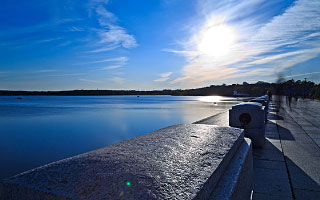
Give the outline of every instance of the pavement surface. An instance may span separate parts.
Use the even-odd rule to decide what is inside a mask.
[[[266,125],[266,143],[264,148],[257,149],[253,149],[254,176],[253,191],[252,199],[256,200],[297,199],[320,200],[320,101],[316,101],[299,99],[296,101],[293,99],[290,107],[285,97],[277,97],[271,102],[268,117],[268,121]],[[213,124],[223,126],[228,125],[228,112],[224,112],[215,116],[196,122],[202,124]]]

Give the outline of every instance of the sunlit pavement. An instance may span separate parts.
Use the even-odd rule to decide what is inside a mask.
[[[298,99],[298,101],[292,100],[291,107],[288,106],[285,98],[278,99],[273,101],[270,106],[266,128],[266,143],[263,149],[253,149],[254,165],[254,177],[253,194],[252,199],[256,200],[263,199],[279,199],[283,200],[290,199],[320,199],[320,106],[320,101],[315,101]],[[203,120],[197,123],[210,124],[214,124],[224,126],[228,126],[228,112],[224,112],[213,117]]]
[[[278,107],[280,107],[278,114],[280,116],[276,120],[277,125],[286,166],[290,182],[290,186],[292,190],[293,199],[320,199],[320,150],[319,146],[320,142],[320,102],[318,101],[306,100],[298,99],[298,101],[292,100],[291,106],[290,108],[283,97],[278,103]]]

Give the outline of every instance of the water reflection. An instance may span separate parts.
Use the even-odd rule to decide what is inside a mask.
[[[0,179],[10,176],[41,165],[99,148],[117,142],[150,132],[170,125],[184,123],[190,123],[226,110],[244,99],[240,99],[221,97],[184,97],[162,96],[124,96],[82,97],[63,97],[27,96],[18,101],[17,97],[0,97]],[[213,104],[212,100],[217,100],[217,105]]]
[[[220,96],[205,96],[207,97],[203,97],[199,98],[200,101],[207,102],[216,103],[221,101],[222,99],[222,97]]]

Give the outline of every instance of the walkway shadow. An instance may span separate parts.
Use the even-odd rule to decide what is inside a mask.
[[[254,176],[253,179],[253,194],[252,199],[280,199],[284,200],[289,199],[320,199],[320,190],[320,185],[316,182],[297,165],[289,158],[284,156],[284,155],[281,151],[281,146],[280,141],[273,140],[272,144],[269,140],[266,140],[266,143],[264,147],[260,149],[253,149]]]
[[[283,120],[285,119],[281,116],[276,114],[271,114],[273,115],[268,116],[268,120]]]
[[[278,124],[277,123],[278,131],[280,135],[281,140],[295,140],[295,138],[289,129],[286,128]]]
[[[275,139],[279,140],[281,136],[281,138],[283,140],[295,140],[295,139],[292,133],[287,129],[282,126],[271,121],[268,121],[266,126],[265,133],[266,133],[266,137],[270,139]],[[281,133],[280,135],[272,129],[272,127],[277,127],[279,133]],[[271,127],[270,129],[268,128]]]

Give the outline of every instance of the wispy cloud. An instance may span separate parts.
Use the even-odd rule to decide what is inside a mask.
[[[65,73],[61,74],[51,74],[46,76],[55,77],[60,77],[75,76],[79,76],[86,75],[86,73]]]
[[[87,53],[97,53],[109,51],[113,50],[121,46],[118,44],[110,44],[112,45],[108,45],[104,47],[102,47],[95,49],[87,51]]]
[[[93,83],[102,83],[102,81],[94,80],[86,79],[82,78],[78,79],[81,81]]]
[[[275,6],[272,2],[265,0],[241,1],[220,1],[214,2],[205,0],[199,3],[201,11],[206,18],[206,23],[202,26],[198,32],[194,32],[188,41],[185,41],[182,46],[182,50],[167,49],[163,50],[185,56],[188,64],[183,67],[181,76],[170,82],[172,84],[179,84],[182,86],[190,85],[191,82],[193,86],[202,86],[216,82],[231,81],[236,78],[251,79],[263,77],[259,73],[263,72],[266,78],[273,76],[282,71],[292,67],[297,64],[305,62],[320,55],[320,15],[319,11],[320,7],[320,1],[297,0],[294,4],[279,14],[260,12],[256,12],[259,8],[267,6]],[[232,30],[235,41],[228,46],[227,52],[221,56],[215,55],[222,52],[224,43],[220,44],[220,49],[214,45],[219,42],[219,38],[208,38],[212,41],[212,46],[205,44],[208,51],[212,50],[213,55],[207,54],[202,52],[201,39],[205,37],[203,31],[211,28],[218,30],[222,27]],[[216,36],[223,40],[227,36],[220,34],[210,34]],[[271,14],[275,16],[265,20],[260,20]]]
[[[123,84],[125,81],[125,79],[120,77],[114,77],[110,79],[112,80],[110,81],[112,81],[117,84]]]
[[[52,69],[44,69],[40,70],[36,70],[32,72],[34,73],[46,73],[55,72],[58,70]]]
[[[169,80],[169,78],[172,73],[173,72],[166,72],[168,73],[164,73],[160,74],[160,76],[161,78],[153,80],[156,82],[164,82],[168,80]]]
[[[95,52],[100,52],[107,51],[120,47],[126,48],[128,49],[136,47],[138,45],[136,40],[134,36],[128,33],[126,29],[122,27],[117,24],[117,20],[118,20],[116,16],[105,8],[106,4],[107,6],[108,1],[96,1],[96,0],[91,2],[89,10],[91,11],[88,13],[91,13],[93,9],[94,11],[98,17],[98,21],[101,27],[101,28],[97,30],[97,33],[100,38],[100,40],[98,43],[100,46]],[[94,50],[90,51],[94,52]]]
[[[128,34],[125,29],[119,26],[115,25],[108,25],[108,30],[99,31],[99,33],[98,33],[101,39],[99,43],[101,44],[114,45],[120,45],[123,47],[128,49],[133,48],[137,46],[137,43],[135,39],[132,35]]]
[[[84,29],[79,27],[72,26],[69,30],[72,32],[80,32],[84,31]]]
[[[126,57],[114,57],[116,58],[111,58],[100,60],[88,62],[76,63],[73,65],[81,65],[94,64],[99,63],[112,62],[116,62],[123,65],[124,64],[128,61],[128,58]]]
[[[52,38],[40,40],[39,39],[38,43],[45,43],[55,41],[64,39],[62,37],[58,37],[56,38]]]
[[[106,70],[117,69],[123,67],[120,65],[112,65],[110,66],[106,66],[99,69],[101,70]]]

